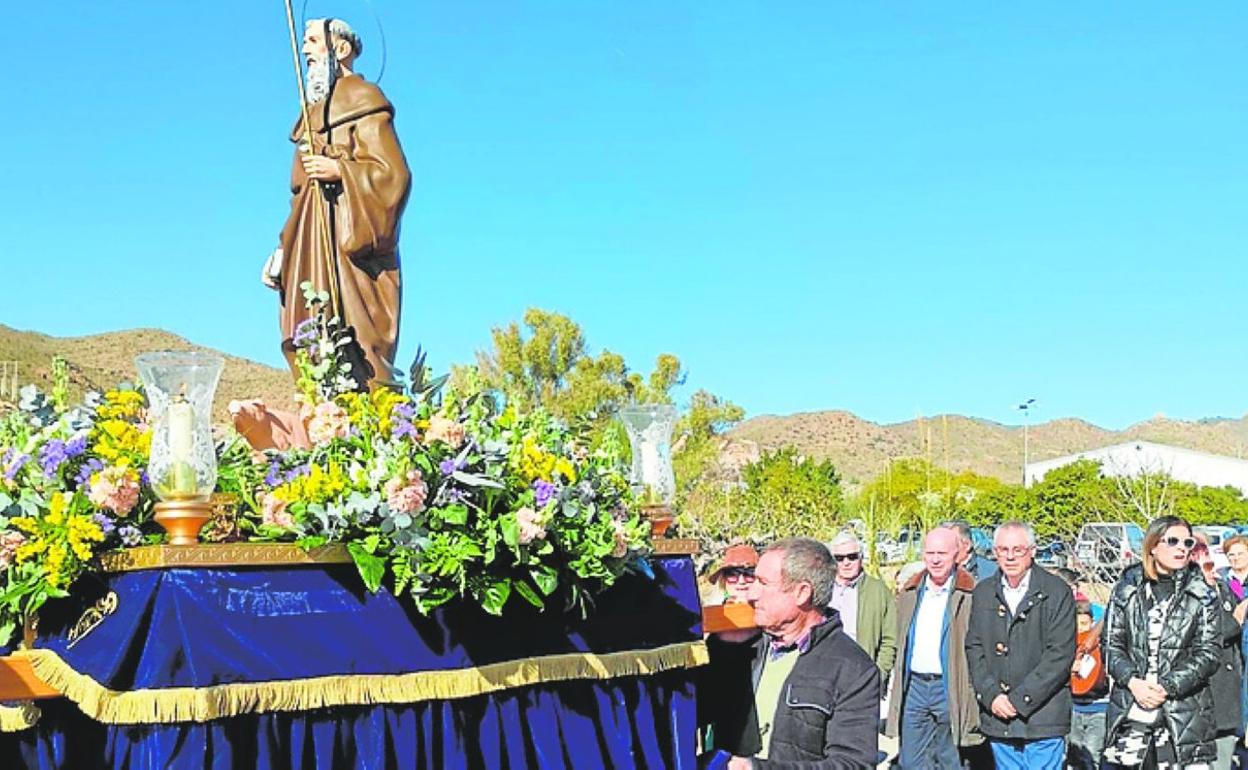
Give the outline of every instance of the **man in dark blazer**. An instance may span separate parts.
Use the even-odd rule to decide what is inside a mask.
[[[967,662],[980,713],[980,730],[989,740],[997,770],[1060,770],[1064,766],[1065,738],[1070,728],[1072,704],[1068,681],[1075,654],[1075,611],[1072,593],[1063,580],[1034,564],[1035,536],[1029,524],[1010,521],[998,527],[993,538],[999,572],[975,586],[966,645]]]

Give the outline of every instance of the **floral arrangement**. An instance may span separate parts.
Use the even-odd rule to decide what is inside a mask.
[[[515,602],[587,612],[597,594],[630,569],[648,574],[649,524],[639,517],[624,471],[627,448],[608,439],[596,446],[543,411],[520,413],[469,375],[451,387],[427,381],[420,357],[407,390],[358,391],[343,353],[353,342],[322,309],[327,298],[307,292],[316,313],[296,334],[300,396],[310,447],[256,453],[232,430],[218,443],[219,489],[238,499],[240,532],[249,540],[295,542],[307,548],[344,542],[369,590],[387,586],[397,595],[408,595],[422,614],[462,596],[496,615]],[[145,473],[150,436],[142,392],[125,388],[89,397],[70,409],[29,389],[17,410],[0,417],[0,644],[48,600],[64,596],[81,574],[96,568],[102,551],[163,539],[152,518],[155,497]]]
[[[151,516],[154,500],[145,473],[151,434],[144,422],[145,400],[139,391],[123,389],[88,396],[83,403],[70,409],[29,386],[23,390],[19,408],[0,418],[0,645],[7,641],[25,619],[32,616],[47,600],[68,595],[68,589],[103,549],[139,544],[156,536]]]

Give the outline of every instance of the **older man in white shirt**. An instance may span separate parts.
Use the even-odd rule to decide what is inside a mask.
[[[924,541],[924,570],[902,586],[898,603],[899,668],[892,687],[887,734],[900,737],[899,768],[935,768],[939,770],[956,770],[961,767],[959,748],[983,742],[978,732],[978,713],[966,661],[964,643],[969,620],[974,579],[965,571],[957,568],[958,536],[955,529],[943,527],[929,531]]]

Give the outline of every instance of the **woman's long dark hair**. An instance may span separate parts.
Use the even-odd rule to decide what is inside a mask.
[[[1167,530],[1176,526],[1180,526],[1188,530],[1190,537],[1192,531],[1190,523],[1181,517],[1173,515],[1165,515],[1155,519],[1148,525],[1143,541],[1141,559],[1145,576],[1150,580],[1157,581],[1159,577],[1152,551],[1156,547]]]

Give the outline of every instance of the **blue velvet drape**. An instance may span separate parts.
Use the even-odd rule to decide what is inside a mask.
[[[350,566],[278,568],[153,570],[108,576],[99,590],[112,589],[120,598],[118,611],[70,649],[64,636],[80,608],[68,602],[42,622],[40,646],[53,649],[76,670],[115,690],[257,682],[348,674],[396,674],[464,668],[529,657],[571,652],[641,650],[700,639],[700,614],[692,563],[688,558],[655,559],[654,578],[628,576],[602,598],[590,619],[520,610],[500,620],[467,605],[451,606],[425,619],[390,594],[367,594]],[[679,669],[655,675],[545,683],[465,698],[400,704],[343,706],[306,711],[246,714],[200,723],[113,725],[92,721],[67,700],[42,702],[43,717],[34,729],[0,737],[0,767],[63,768],[585,768],[694,768],[696,721],[692,670]]]

